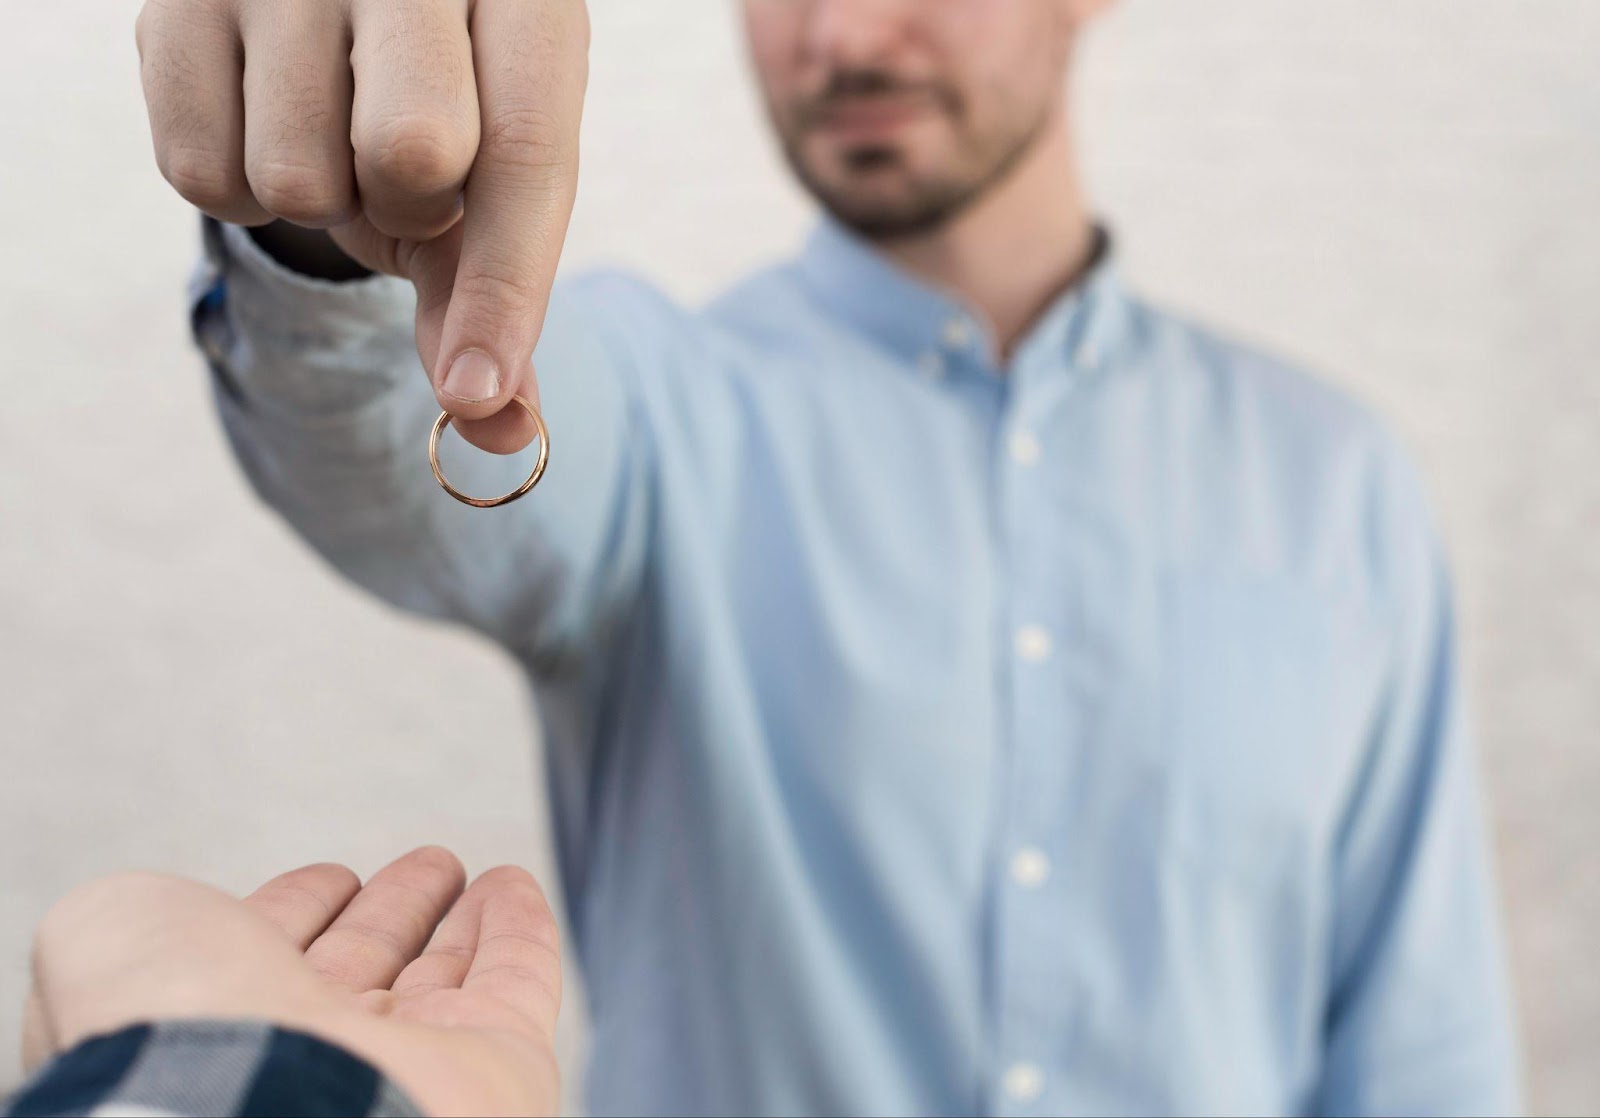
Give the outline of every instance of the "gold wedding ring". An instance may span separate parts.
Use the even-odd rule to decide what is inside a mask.
[[[507,504],[525,495],[537,484],[545,470],[548,461],[549,439],[546,425],[538,410],[521,395],[511,398],[526,410],[535,423],[539,447],[537,460],[530,475],[518,488],[499,497],[486,499],[472,497],[457,490],[445,477],[440,466],[438,452],[440,437],[452,418],[448,411],[442,412],[432,427],[428,451],[433,474],[439,485],[456,500],[476,508],[491,508]]]

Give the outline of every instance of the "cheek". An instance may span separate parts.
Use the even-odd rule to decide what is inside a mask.
[[[797,15],[800,5],[769,0],[747,0],[745,7],[745,25],[748,50],[758,81],[771,97],[779,101],[783,92],[793,86],[796,61],[800,55],[800,36],[804,30]]]
[[[969,119],[976,123],[1040,106],[1059,91],[1072,32],[1056,3],[1033,0],[946,0],[942,19],[938,21],[938,45],[947,82],[962,95]]]

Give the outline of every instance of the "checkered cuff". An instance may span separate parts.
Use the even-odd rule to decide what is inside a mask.
[[[193,1020],[137,1025],[86,1041],[46,1065],[2,1108],[5,1116],[225,1116],[371,1116],[375,1118],[414,1118],[422,1113],[403,1091],[363,1060],[324,1041],[263,1022]]]

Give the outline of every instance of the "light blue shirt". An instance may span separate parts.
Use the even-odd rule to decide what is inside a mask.
[[[535,360],[553,444],[547,479],[524,501],[490,513],[460,506],[434,485],[423,449],[436,410],[413,349],[410,288],[389,278],[334,285],[290,275],[238,231],[212,228],[195,316],[229,434],[258,492],[345,575],[401,607],[475,626],[511,651],[538,692],[567,902],[594,1016],[588,1105],[602,1113],[1490,1113],[1516,1106],[1514,1055],[1441,552],[1415,473],[1380,423],[1327,386],[1136,301],[1105,259],[1045,313],[1004,369],[979,317],[827,226],[796,259],[753,277],[704,310],[687,310],[626,275],[581,277],[559,285]],[[503,492],[526,466],[459,448],[448,468],[468,491]]]

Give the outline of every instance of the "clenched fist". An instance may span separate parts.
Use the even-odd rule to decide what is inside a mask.
[[[521,407],[505,408],[514,393],[538,402],[530,360],[540,330],[575,194],[579,127],[587,75],[588,19],[582,0],[147,0],[135,28],[158,168],[182,196],[216,219],[252,226],[279,220],[326,231],[340,250],[368,268],[408,278],[417,291],[416,343],[439,400],[465,437],[482,448],[506,453],[527,444],[534,429]]]

